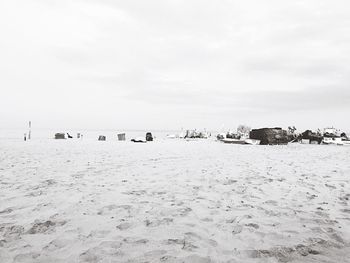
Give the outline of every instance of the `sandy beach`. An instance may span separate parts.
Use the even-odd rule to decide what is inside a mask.
[[[193,141],[160,139],[151,143],[141,144],[112,141],[103,142],[83,140],[36,140],[27,142],[0,140],[0,262],[195,262],[350,262],[350,147],[310,145],[262,146],[227,145],[211,140]]]

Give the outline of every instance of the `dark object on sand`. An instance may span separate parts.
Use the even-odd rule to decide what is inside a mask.
[[[70,139],[74,137],[72,136],[68,133],[67,132],[67,137]]]
[[[263,145],[283,145],[288,144],[289,139],[288,136],[287,131],[283,130],[282,131],[282,128],[275,127],[277,128],[271,128],[253,129],[250,133],[250,139],[260,140],[260,144]]]
[[[98,141],[106,141],[106,136],[100,135],[98,139]]]
[[[126,134],[125,133],[122,133],[117,135],[118,137],[118,141],[125,141],[126,139]]]
[[[226,138],[229,139],[237,139],[237,140],[241,139],[241,135],[228,132],[226,135]]]
[[[55,135],[55,139],[67,139],[65,137],[65,133],[56,133]]]
[[[146,141],[142,138],[138,137],[140,138],[131,139],[132,142],[139,143],[146,143]]]
[[[342,135],[340,135],[342,139],[344,139],[348,140],[349,139],[346,133],[344,132],[342,133],[340,134]]]
[[[323,140],[323,136],[321,134],[313,132],[310,130],[305,130],[300,136],[300,140],[309,140],[309,143],[312,144],[321,144],[322,140]]]
[[[153,141],[153,138],[152,133],[148,132],[147,134],[146,132],[146,141]]]
[[[217,140],[221,140],[225,139],[225,136],[221,134],[218,134],[217,136]]]
[[[80,133],[77,133],[77,138],[80,139],[81,135]]]

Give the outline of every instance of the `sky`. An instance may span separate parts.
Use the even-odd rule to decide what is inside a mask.
[[[346,0],[265,0],[222,0],[218,1],[198,0],[120,0],[6,0],[0,2],[0,129],[25,127],[30,119],[36,128],[133,129],[232,129],[243,123],[255,128],[295,125],[300,130],[321,128],[331,126],[350,131],[350,2]]]

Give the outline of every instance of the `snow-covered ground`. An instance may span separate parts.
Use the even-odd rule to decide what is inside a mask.
[[[93,140],[41,140],[25,141],[1,139],[0,144],[0,262],[225,262],[350,262],[350,147],[311,145],[265,146],[228,145],[210,140],[187,141],[178,139],[168,140],[160,139],[151,143],[141,144],[111,140],[100,142]]]

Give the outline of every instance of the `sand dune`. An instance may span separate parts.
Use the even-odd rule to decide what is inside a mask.
[[[1,140],[0,148],[0,262],[330,262],[350,262],[350,148],[313,145],[263,146],[245,146],[221,144],[210,140],[202,141],[161,140],[145,144],[134,144],[127,142],[55,141],[8,142]]]

